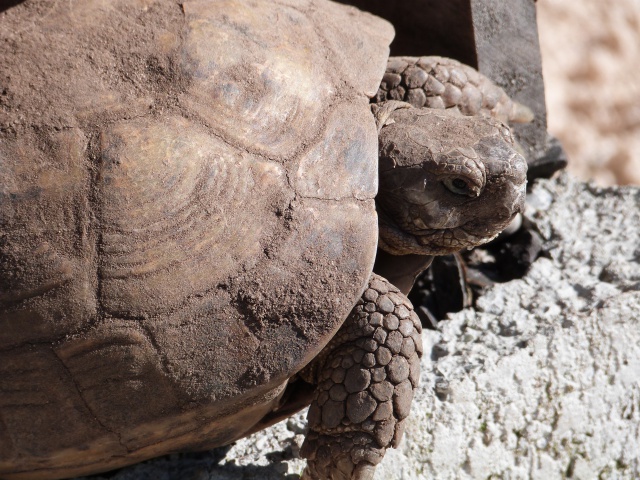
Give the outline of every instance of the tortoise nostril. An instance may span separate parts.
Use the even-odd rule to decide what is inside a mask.
[[[519,185],[526,182],[527,176],[528,165],[524,156],[517,152],[514,152],[514,154],[510,160],[512,166],[511,169],[511,176],[514,181]]]

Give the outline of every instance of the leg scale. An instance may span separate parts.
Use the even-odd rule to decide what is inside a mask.
[[[418,384],[420,361],[422,350],[420,322],[409,300],[384,278],[372,274],[368,287],[340,330],[318,357],[302,374],[318,386],[308,413],[309,431],[300,453],[309,461],[302,478],[308,480],[372,480],[375,467],[382,459],[387,448],[397,446],[401,438],[405,419],[409,413],[414,391]]]

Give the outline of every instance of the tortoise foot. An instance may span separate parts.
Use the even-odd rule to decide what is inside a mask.
[[[420,322],[407,298],[383,278],[373,274],[367,289],[337,334],[304,374],[318,386],[308,413],[309,431],[300,453],[309,461],[303,479],[361,480],[373,478],[375,467],[382,459],[387,448],[397,446],[402,436],[404,420],[408,416],[414,391],[418,384],[420,359],[422,351]]]
[[[372,435],[358,432],[347,432],[341,435],[320,435],[316,432],[310,432],[305,440],[303,453],[308,455],[308,464],[301,478],[303,480],[329,479],[334,480],[373,480],[375,466],[383,459],[385,448],[380,448]]]

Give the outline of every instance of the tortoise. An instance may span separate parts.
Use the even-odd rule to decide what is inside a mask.
[[[438,57],[387,59],[394,29],[387,22],[351,7],[322,0],[243,1],[91,0],[69,4],[34,0],[9,8],[1,16],[0,83],[0,477],[6,479],[60,478],[113,469],[166,453],[223,446],[283,418],[309,404],[309,433],[301,452],[309,459],[304,478],[370,478],[388,446],[397,446],[419,376],[420,324],[406,295],[416,272],[426,267],[430,258],[491,240],[523,207],[527,167],[502,120],[517,119],[519,110],[501,90],[469,67]],[[400,289],[378,274],[397,279]]]

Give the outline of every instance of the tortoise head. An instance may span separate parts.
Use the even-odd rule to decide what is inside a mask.
[[[477,116],[471,117],[447,110],[420,109],[391,106],[379,121],[379,191],[376,201],[379,216],[380,236],[380,247],[392,254],[442,255],[488,242],[507,226],[519,211],[523,210],[525,198],[527,163],[516,149],[509,128],[497,120]]]

